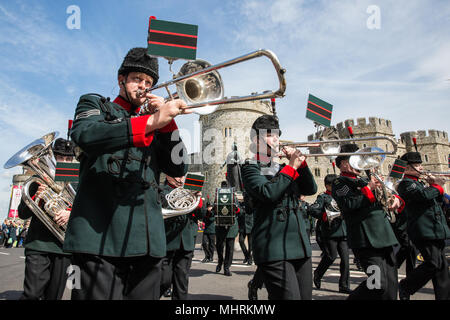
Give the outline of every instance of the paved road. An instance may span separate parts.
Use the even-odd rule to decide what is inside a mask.
[[[243,256],[242,252],[235,251],[232,268],[232,277],[223,276],[223,273],[215,274],[216,263],[200,263],[204,256],[199,244],[197,244],[191,269],[189,289],[190,293],[189,300],[247,300],[247,284],[256,269],[255,265],[250,266],[242,264]],[[19,298],[23,287],[24,263],[25,259],[23,248],[0,248],[0,300],[13,300]],[[323,277],[321,290],[313,289],[313,300],[344,300],[347,295],[338,292],[339,267],[339,260],[338,258]],[[357,270],[352,263],[354,255],[350,255],[351,266],[350,281],[352,290],[366,277],[364,273]],[[412,297],[412,300],[433,300],[434,296],[431,281]],[[312,239],[313,255],[313,268],[316,268],[320,260],[320,251],[316,243]],[[258,291],[258,295],[261,300],[267,300],[267,293],[264,288]],[[405,278],[405,270],[403,265],[399,272],[399,279]],[[66,300],[70,299],[70,290],[66,289],[63,299]],[[450,257],[450,250],[447,246],[447,257]]]

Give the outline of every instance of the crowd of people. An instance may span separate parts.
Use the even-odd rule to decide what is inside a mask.
[[[3,221],[1,228],[0,241],[0,246],[7,248],[17,247],[18,248],[23,247],[24,242],[26,238],[29,226],[29,221],[24,221],[20,219],[14,219],[8,218]]]

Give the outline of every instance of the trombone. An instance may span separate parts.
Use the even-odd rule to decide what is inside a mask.
[[[202,60],[190,61],[183,65],[179,72],[173,79],[142,91],[138,91],[138,97],[158,89],[165,88],[171,100],[178,97],[185,101],[190,109],[198,108],[208,106],[217,106],[221,104],[235,103],[240,102],[283,97],[286,89],[286,80],[284,76],[286,70],[282,68],[277,56],[272,51],[263,49],[258,50],[236,58],[214,65]],[[266,91],[245,96],[233,97],[229,98],[224,96],[223,82],[220,75],[217,70],[258,57],[265,57],[269,59],[276,71],[279,83],[279,88],[274,91]],[[176,85],[177,92],[172,94],[169,89],[169,85]]]
[[[287,146],[298,148],[317,147],[321,146],[322,153],[303,154],[306,156],[311,157],[318,157],[325,156],[329,157],[346,156],[353,156],[356,154],[353,152],[340,152],[340,144],[341,144],[365,141],[386,140],[390,142],[393,147],[393,151],[386,151],[379,148],[370,148],[370,150],[358,152],[358,155],[364,156],[367,155],[377,156],[378,155],[396,155],[397,151],[397,143],[392,139],[388,137],[382,136],[376,136],[372,137],[353,138],[343,139],[337,139],[316,141],[300,142],[296,142],[280,143],[280,148]],[[324,147],[325,144],[335,144],[330,147]]]

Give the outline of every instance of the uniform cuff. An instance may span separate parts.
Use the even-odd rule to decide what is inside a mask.
[[[159,129],[159,132],[164,133],[172,132],[178,129],[178,128],[176,124],[174,119],[172,119],[172,121],[167,125],[162,128]]]
[[[444,194],[444,190],[440,185],[436,184],[431,184],[430,186],[438,189],[440,193],[440,195],[443,195]]]
[[[198,208],[202,208],[203,204],[203,200],[201,198],[199,204],[197,207]]]
[[[292,167],[288,165],[287,165],[279,172],[284,174],[290,177],[294,180],[298,178],[299,176],[298,172]]]
[[[366,186],[366,187],[361,188],[361,192],[368,198],[371,203],[373,203],[377,200],[376,199],[371,190]]]
[[[303,168],[307,167],[307,163],[305,159],[300,166],[299,169],[303,169]]]
[[[325,211],[322,215],[322,219],[324,223],[325,222],[327,221],[327,214]]]
[[[397,212],[400,213],[404,210],[406,202],[405,204],[405,202],[400,196],[396,195],[393,195],[400,200],[401,204],[400,208],[397,209]]]
[[[131,128],[133,140],[133,145],[136,147],[148,147],[151,143],[153,139],[154,135],[153,132],[150,133],[146,135],[145,132],[148,119],[151,115],[145,115],[147,116],[142,116],[133,118],[132,117],[130,121],[131,123]]]

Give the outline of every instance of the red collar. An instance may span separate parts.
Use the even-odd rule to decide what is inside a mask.
[[[325,194],[330,195],[331,195],[331,192],[327,190],[326,189]]]
[[[256,154],[255,157],[256,160],[267,163],[271,162],[272,158],[270,158],[270,157],[266,155]]]
[[[119,96],[117,96],[115,100],[113,102],[119,105],[125,109],[126,111],[131,112],[132,110],[132,106],[130,102],[126,101],[123,97]]]
[[[356,179],[358,176],[356,174],[344,172],[341,172],[340,175],[343,176],[348,177],[354,179]]]
[[[419,180],[418,179],[418,177],[409,175],[404,174],[406,175],[403,177],[410,179],[411,179],[415,181]]]

